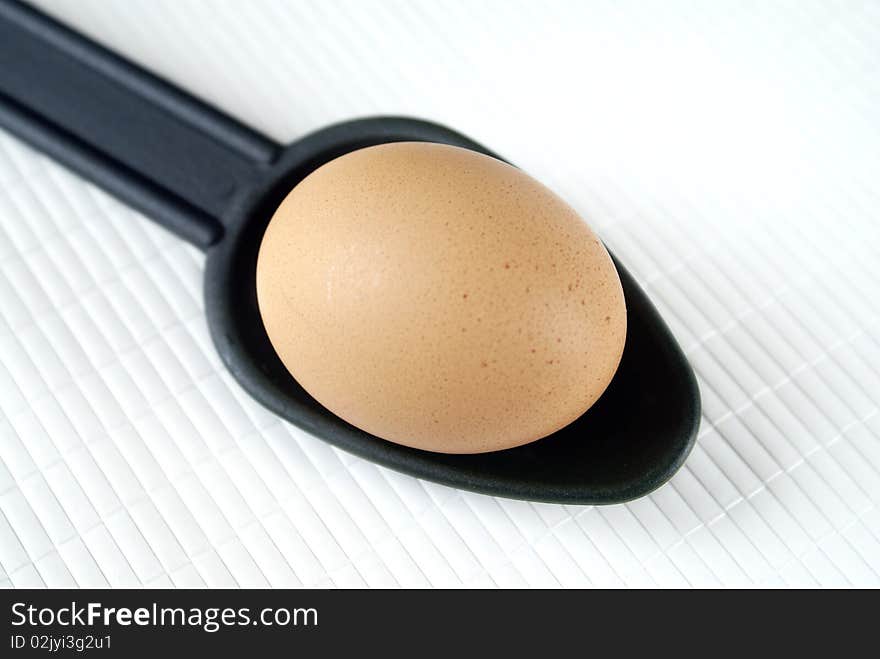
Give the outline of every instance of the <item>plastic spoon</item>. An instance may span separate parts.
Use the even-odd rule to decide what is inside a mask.
[[[307,174],[333,158],[362,147],[394,141],[430,141],[455,145],[492,155],[485,147],[450,129],[425,121],[394,117],[361,119],[331,126],[283,147],[22,3],[0,0],[0,125],[207,252],[204,293],[208,322],[216,348],[231,373],[250,395],[279,416],[342,449],[404,473],[456,487],[494,495],[540,501],[582,504],[616,503],[642,496],[668,480],[685,460],[696,438],[700,415],[699,391],[689,364],[650,301],[621,264],[615,260],[625,294],[629,320],[625,351],[617,374],[599,401],[579,419],[548,438],[511,450],[472,455],[446,455],[412,449],[376,438],[341,420],[309,397],[284,367],[267,339],[256,303],[255,264],[262,234],[280,200]]]

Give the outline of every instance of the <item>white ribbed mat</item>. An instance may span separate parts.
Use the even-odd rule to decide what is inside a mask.
[[[661,490],[632,504],[601,508],[529,504],[465,493],[398,475],[338,451],[267,414],[225,373],[208,337],[201,298],[202,255],[7,135],[0,136],[0,584],[16,586],[222,586],[658,586],[769,585],[877,586],[880,582],[880,4],[872,1],[724,2],[389,2],[283,2],[41,0],[50,12],[281,141],[338,120],[380,113],[408,114],[447,123],[491,147],[558,191],[586,216],[649,292],[681,342],[699,376],[705,410],[699,441],[686,466]]]

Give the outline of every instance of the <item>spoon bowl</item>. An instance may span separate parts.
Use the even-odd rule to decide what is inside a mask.
[[[267,182],[238,208],[223,240],[208,250],[205,285],[206,309],[214,343],[227,367],[249,394],[270,410],[312,434],[347,451],[396,470],[455,487],[499,496],[557,503],[588,504],[616,503],[643,496],[669,479],[682,464],[694,443],[699,423],[699,394],[692,370],[654,307],[620,262],[612,254],[624,291],[628,313],[627,340],[619,369],[603,396],[580,418],[547,438],[512,449],[472,455],[447,455],[410,448],[375,437],[345,422],[317,402],[297,383],[279,359],[260,320],[255,280],[257,256],[264,230],[282,199],[300,180],[325,163],[352,150],[399,140],[437,142],[471,149],[495,157],[499,157],[458,132],[430,122],[398,117],[380,117],[347,122],[322,129],[288,147]]]

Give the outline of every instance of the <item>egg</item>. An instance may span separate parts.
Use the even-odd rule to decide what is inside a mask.
[[[447,453],[478,453],[510,448],[543,438],[577,419],[602,395],[617,369],[625,343],[626,309],[619,277],[605,247],[578,214],[553,192],[515,167],[477,152],[441,144],[408,142],[386,144],[353,151],[321,166],[293,188],[272,217],[260,246],[256,275],[259,309],[268,337],[285,367],[309,394],[337,416],[377,437],[418,449]]]

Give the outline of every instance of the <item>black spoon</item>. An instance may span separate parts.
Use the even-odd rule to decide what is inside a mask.
[[[275,209],[290,189],[317,167],[351,150],[396,140],[441,142],[495,155],[460,133],[429,122],[395,117],[365,118],[328,127],[284,148],[35,10],[13,0],[0,0],[0,125],[206,251],[205,300],[211,335],[222,359],[239,383],[262,405],[314,435],[355,454],[407,474],[482,493],[539,501],[578,504],[612,504],[642,496],[667,481],[684,462],[696,438],[700,414],[699,393],[693,372],[671,334],[642,290],[615,258],[628,308],[628,333],[621,365],[606,393],[586,414],[552,436],[518,448],[476,455],[444,455],[405,447],[376,438],[339,419],[309,396],[283,366],[267,338],[256,303],[255,265],[262,234]]]

